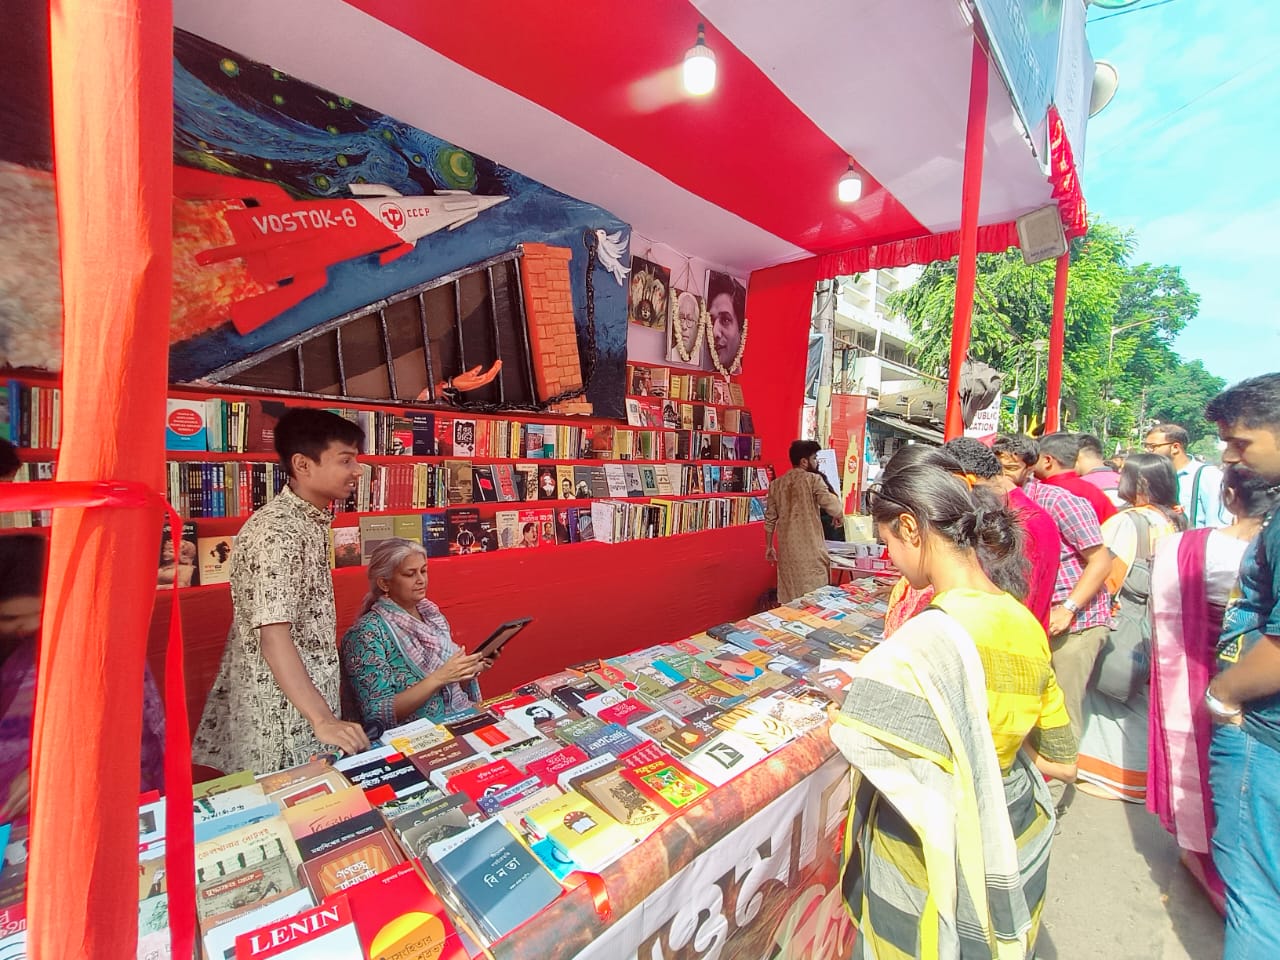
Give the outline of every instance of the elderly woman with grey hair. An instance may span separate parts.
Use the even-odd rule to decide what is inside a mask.
[[[394,537],[380,543],[372,552],[368,569],[370,589],[358,618],[343,638],[341,655],[345,682],[363,721],[387,728],[416,719],[438,720],[469,709],[481,698],[477,677],[490,663],[478,654],[468,654],[453,642],[449,625],[437,605],[426,599],[427,557],[422,544]]]

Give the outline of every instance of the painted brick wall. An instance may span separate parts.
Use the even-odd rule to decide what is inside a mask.
[[[581,389],[583,385],[581,362],[578,348],[569,267],[572,251],[567,248],[527,242],[523,244],[522,278],[536,386],[539,398],[543,400],[567,391]],[[593,405],[583,397],[555,405],[558,413],[591,415]]]

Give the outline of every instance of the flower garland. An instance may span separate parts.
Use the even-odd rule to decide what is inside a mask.
[[[692,364],[702,344],[706,330],[709,326],[710,320],[703,298],[698,297],[700,311],[694,341],[690,348],[686,350],[680,324],[678,304],[679,300],[678,294],[692,291],[675,291],[674,286],[668,302],[668,323],[670,332],[674,339],[677,354],[684,363]]]
[[[744,316],[742,320],[742,326],[739,347],[731,363],[727,369],[720,361],[718,354],[714,348],[713,338],[710,332],[711,318],[704,308],[704,316],[708,331],[708,348],[714,368],[720,373],[727,378],[731,376],[731,371],[737,369],[740,373],[741,369],[740,365],[744,353],[748,334],[749,318]]]

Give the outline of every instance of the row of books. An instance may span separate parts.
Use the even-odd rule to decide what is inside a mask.
[[[749,410],[738,408],[726,408],[717,413],[717,407],[678,401],[670,398],[652,397],[627,397],[624,402],[628,424],[632,426],[674,429],[721,431],[737,434],[750,434],[755,431]]]
[[[598,501],[591,505],[591,517],[596,539],[608,544],[697,532],[764,520],[765,502],[759,497],[737,497],[672,501],[656,499],[643,503],[624,501]]]
[[[687,496],[696,494],[747,493],[768,489],[769,469],[738,464],[625,463],[579,466],[530,463],[492,464],[450,459],[439,463],[361,464],[362,475],[354,495],[334,505],[336,513],[426,509],[477,503],[509,503],[549,500],[584,500],[613,497]],[[197,519],[248,516],[281,490],[287,478],[282,468],[274,462],[205,461],[170,461],[167,466],[166,496],[182,516]]]
[[[499,510],[490,515],[473,506],[387,516],[361,516],[355,525],[337,525],[330,529],[330,565],[334,569],[367,565],[373,549],[382,540],[397,537],[422,543],[430,559],[516,549],[543,548],[600,540],[613,543],[715,529],[763,520],[764,501],[757,497],[712,497],[684,500],[653,499],[645,503],[602,501],[582,506],[553,505],[515,510]],[[166,526],[161,538],[157,585],[170,587],[176,577],[180,586],[212,585],[229,582],[236,535],[217,532],[203,534],[195,521],[184,522],[176,554]]]
[[[679,400],[708,402],[720,405],[742,406],[744,401],[741,384],[713,374],[685,372],[666,367],[643,364],[628,364],[626,373],[627,379],[627,393],[634,397],[661,397]]]
[[[41,449],[56,449],[60,443],[61,417],[61,389],[56,387],[28,385],[11,378],[0,391],[0,436],[16,446]]]
[[[622,456],[621,449],[636,450],[647,442],[622,435],[631,432],[612,424],[597,422],[582,425],[530,423],[516,420],[463,417],[428,411],[383,411],[335,407],[330,410],[360,426],[364,434],[363,454],[373,456],[469,457],[553,459],[599,459]],[[166,450],[240,453],[273,453],[274,424],[288,406],[281,400],[258,398],[238,400],[212,399],[168,399],[166,422]],[[632,425],[715,433],[752,434],[752,418],[746,410],[726,410],[721,417],[713,406],[671,403],[666,411],[659,400],[656,407],[644,406],[645,418],[632,421]],[[652,450],[657,443],[651,438],[646,444]],[[700,449],[700,443],[690,443],[691,449]]]
[[[207,959],[427,956],[461,960],[506,937],[561,898],[574,871],[599,873],[703,799],[799,737],[822,730],[826,703],[842,698],[855,662],[879,640],[888,582],[864,581],[841,588],[825,588],[784,607],[678,641],[568,667],[437,723],[423,718],[386,732],[371,751],[332,762],[322,759],[262,776],[243,771],[195,786],[193,809],[201,946]],[[164,867],[165,807],[158,797],[146,797],[139,811],[139,954],[164,947],[168,903]]]
[[[0,529],[43,527],[51,526],[52,519],[52,510],[17,510],[15,511],[0,511]],[[55,465],[51,462],[26,462],[21,464],[14,478],[14,482],[27,482],[39,480],[53,480]]]

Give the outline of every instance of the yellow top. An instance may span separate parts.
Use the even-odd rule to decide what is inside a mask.
[[[960,623],[973,638],[985,672],[988,697],[988,717],[1002,773],[1009,773],[1021,744],[1031,735],[1032,745],[1044,758],[1057,763],[1075,763],[1077,750],[1063,695],[1051,666],[1049,646],[1044,628],[1025,606],[1008,594],[996,595],[969,589],[952,589],[936,596],[932,602]]]

